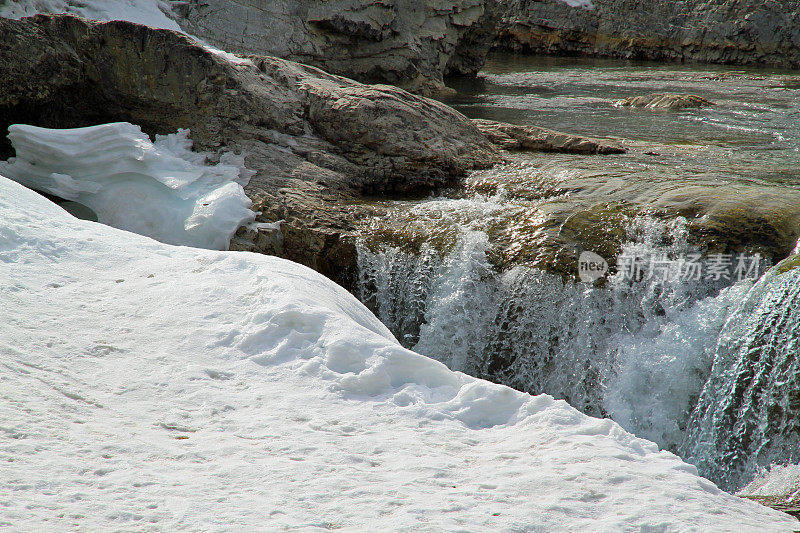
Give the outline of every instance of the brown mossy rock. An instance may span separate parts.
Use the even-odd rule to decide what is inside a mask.
[[[781,261],[776,265],[769,271],[771,275],[776,275],[783,274],[790,271],[795,269],[800,268],[800,254],[796,253],[792,255]]]
[[[619,171],[633,160],[642,165],[635,152],[608,158],[584,159],[585,163],[578,163],[578,157],[555,154],[541,157],[544,161],[532,166],[519,156],[510,156],[508,165],[495,167],[490,172],[476,172],[467,179],[461,195],[468,198],[479,195],[478,202],[494,197],[498,203],[493,206],[484,226],[491,245],[488,256],[500,271],[520,265],[534,267],[573,279],[577,278],[577,260],[582,251],[592,251],[607,259],[613,271],[623,244],[631,239],[631,223],[636,217],[645,216],[671,224],[678,216],[686,219],[679,226],[685,229],[687,241],[706,254],[757,254],[774,264],[791,255],[800,237],[800,190],[767,184],[707,178],[679,179],[667,172],[642,175]],[[425,242],[443,255],[449,252],[458,235],[458,222],[448,217],[421,216],[413,205],[399,205],[361,230],[371,248],[378,249],[385,245],[417,254]],[[553,165],[547,161],[555,161],[564,172],[549,172]],[[662,237],[672,239],[666,232]]]
[[[638,215],[647,215],[666,220],[682,217],[686,218],[691,241],[707,253],[735,253],[758,254],[774,264],[791,254],[800,236],[800,192],[756,184],[730,183],[724,185],[700,182],[683,184],[678,187],[670,180],[621,183],[616,180],[599,180],[592,178],[572,177],[558,183],[559,194],[538,203],[536,210],[529,215],[531,222],[509,236],[504,257],[508,263],[526,263],[573,276],[576,257],[583,250],[596,251],[614,265],[620,246],[626,239],[625,228],[631,218]]]

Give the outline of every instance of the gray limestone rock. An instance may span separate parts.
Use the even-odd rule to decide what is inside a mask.
[[[182,28],[218,47],[236,53],[270,55],[317,66],[329,72],[372,83],[391,83],[422,94],[433,94],[444,89],[442,77],[449,74],[474,74],[482,65],[495,33],[496,0],[329,0],[322,2],[314,0],[171,0],[172,10]]]
[[[796,68],[800,67],[800,3],[794,0],[636,0],[592,0],[587,7],[572,7],[561,0],[501,0],[498,46],[514,50],[548,54],[582,55],[631,59],[698,61],[716,63],[765,65]]]

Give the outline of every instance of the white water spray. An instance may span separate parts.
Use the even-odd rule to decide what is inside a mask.
[[[630,431],[691,458],[712,479],[721,483],[729,477],[722,464],[707,465],[703,450],[695,453],[693,441],[704,438],[694,426],[708,423],[693,413],[709,378],[722,364],[718,356],[721,332],[730,330],[733,315],[743,314],[742,300],[759,297],[751,291],[753,281],[665,280],[646,271],[653,256],[681,257],[697,251],[688,241],[687,223],[682,218],[670,223],[647,218],[631,220],[628,241],[622,253],[643,258],[643,279],[635,282],[619,272],[601,289],[536,269],[519,266],[500,272],[489,261],[489,237],[476,223],[459,231],[454,247],[444,254],[425,244],[417,255],[392,246],[359,246],[361,297],[405,345],[444,362],[453,369],[500,382],[534,394],[549,393],[592,415],[609,416]],[[730,488],[736,488],[753,476],[756,467],[745,467],[732,474]],[[416,209],[435,209],[438,202],[429,202]],[[445,207],[440,216],[446,220],[449,211]]]

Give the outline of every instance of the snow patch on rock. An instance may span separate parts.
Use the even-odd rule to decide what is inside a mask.
[[[594,9],[594,4],[593,6],[592,0],[559,0],[574,8],[580,8],[592,10]]]
[[[149,26],[155,28],[172,30],[182,32],[178,24],[167,15],[170,11],[169,3],[159,0],[83,0],[79,1],[71,0],[10,0],[0,4],[0,16],[17,19],[43,13],[68,13],[95,20],[124,20]]]
[[[251,202],[242,189],[253,173],[244,167],[243,157],[226,152],[214,166],[206,163],[210,154],[192,151],[188,130],[180,130],[175,134],[156,136],[155,144],[135,125],[128,123],[113,123],[83,128],[57,130],[18,124],[9,128],[9,137],[16,151],[16,157],[0,163],[0,173],[28,187],[79,203],[94,211],[101,223],[150,237],[165,243],[215,249],[227,249],[238,227],[254,220],[255,213],[249,209]]]
[[[250,60],[211,46],[203,40],[184,31],[173,18],[170,4],[163,0],[6,0],[7,4],[0,1],[0,17],[16,19],[42,14],[59,14],[63,13],[76,15],[89,19],[103,21],[121,20],[149,26],[153,28],[170,30],[186,34],[200,45],[225,60],[237,64],[252,64]]]

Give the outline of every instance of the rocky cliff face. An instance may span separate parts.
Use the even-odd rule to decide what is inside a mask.
[[[557,0],[501,0],[501,19],[497,46],[513,50],[545,54],[583,55],[635,59],[694,61],[734,64],[753,64],[800,68],[800,3],[794,0],[668,0],[593,0],[588,3]]]
[[[494,0],[330,0],[323,2],[312,0],[278,0],[268,2],[253,0],[171,0],[172,9],[180,25],[187,31],[222,49],[238,53],[271,55],[317,66],[329,72],[372,83],[392,83],[414,91],[428,94],[443,89],[442,77],[449,74],[474,74],[481,67],[494,35],[496,10]]]
[[[100,23],[65,15],[43,15],[21,20],[0,19],[0,131],[15,123],[61,128],[125,120],[139,125],[149,134],[174,132],[189,127],[196,149],[213,151],[223,149],[245,154],[245,165],[256,172],[246,190],[264,222],[283,220],[280,239],[274,238],[275,226],[251,229],[240,234],[237,247],[276,254],[304,263],[345,284],[354,266],[354,252],[345,237],[358,213],[357,199],[364,194],[382,196],[426,192],[452,181],[471,169],[489,166],[498,160],[498,151],[469,120],[443,104],[388,86],[368,86],[299,64],[270,57],[256,57],[236,64],[204,49],[180,33],[120,21]],[[0,159],[12,155],[12,148],[4,136],[0,144]]]

